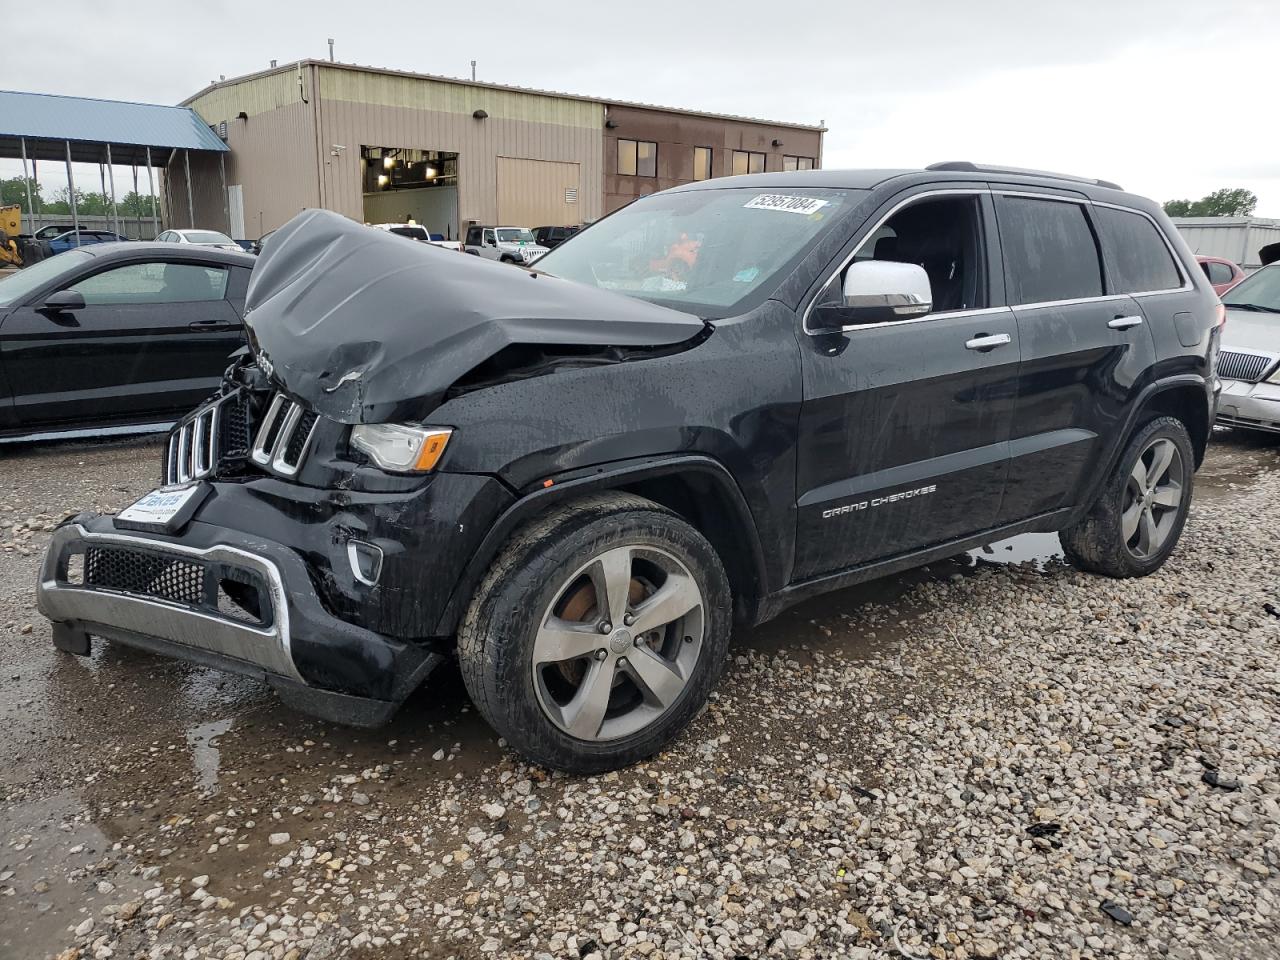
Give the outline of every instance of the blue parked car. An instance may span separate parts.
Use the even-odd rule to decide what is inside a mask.
[[[45,240],[48,245],[48,256],[91,244],[126,241],[130,239],[110,231],[81,228],[78,232],[74,229]]]

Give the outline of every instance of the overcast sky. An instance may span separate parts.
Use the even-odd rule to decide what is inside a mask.
[[[0,64],[0,88],[175,104],[222,74],[231,77],[297,58],[327,56],[326,38],[335,37],[337,60],[465,78],[475,57],[480,80],[829,126],[824,167],[917,166],[944,159],[968,159],[1104,177],[1158,200],[1199,197],[1219,187],[1248,187],[1259,195],[1258,215],[1280,217],[1280,124],[1276,124],[1280,21],[1274,0],[828,0],[716,3],[658,0],[635,4],[576,2],[363,3],[289,0],[170,2],[145,15],[135,3],[60,1],[40,43],[9,43]],[[3,163],[4,176],[19,172],[13,161]]]

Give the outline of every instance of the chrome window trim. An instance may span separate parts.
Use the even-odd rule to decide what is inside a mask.
[[[952,311],[945,314],[928,314],[923,317],[869,324],[847,325],[837,330],[814,330],[809,327],[808,321],[811,313],[817,302],[817,297],[833,279],[848,267],[867,243],[871,240],[883,225],[901,209],[920,200],[938,196],[978,196],[989,195],[993,192],[987,187],[968,188],[943,188],[917,193],[903,199],[890,208],[871,228],[864,237],[834,270],[829,273],[818,286],[818,292],[806,307],[802,317],[802,329],[805,334],[812,336],[894,325],[923,322],[942,317],[995,310],[1004,308],[977,308],[973,311]]]

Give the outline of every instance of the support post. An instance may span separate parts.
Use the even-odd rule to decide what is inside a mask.
[[[196,225],[194,219],[193,189],[189,161],[189,149],[184,149],[184,160],[187,200],[188,200],[189,226],[194,229]]]
[[[113,229],[116,234],[120,236],[120,226],[115,192],[111,148],[109,143],[106,144],[107,166],[107,170],[110,188],[111,207],[113,222]]]
[[[222,194],[224,210],[224,216],[227,226],[227,235],[231,237],[232,227],[230,219],[229,200],[227,189],[225,170],[225,154],[220,153],[219,158],[220,174]]]
[[[158,225],[158,220],[154,187],[152,161],[150,148],[149,145],[146,150],[147,175],[151,205],[153,232],[152,240],[159,234]]]
[[[135,239],[141,240],[141,209],[136,204],[138,197],[138,168],[136,162],[131,163],[133,188],[133,195],[135,199],[135,216],[136,222],[135,226],[136,234]]]
[[[30,229],[33,234],[36,232],[35,219],[35,208],[33,204],[31,186],[31,181],[28,176],[27,159],[25,138],[20,138],[23,175],[24,184],[26,192],[28,209],[28,221]]]
[[[78,212],[76,200],[69,139],[64,141],[66,160],[66,167],[68,183],[68,194],[73,220],[73,228],[76,233],[76,247],[82,245],[79,230]]]

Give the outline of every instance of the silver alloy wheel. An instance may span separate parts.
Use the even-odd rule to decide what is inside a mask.
[[[1136,461],[1127,484],[1121,517],[1122,535],[1128,550],[1136,559],[1146,560],[1156,555],[1165,545],[1177,524],[1182,501],[1185,472],[1182,455],[1173,440],[1157,437],[1145,448]]]
[[[532,661],[533,681],[541,708],[557,727],[580,741],[608,741],[634,734],[660,718],[676,701],[694,672],[702,649],[705,619],[702,589],[684,564],[668,552],[652,546],[621,546],[605,551],[565,579],[539,620]]]

